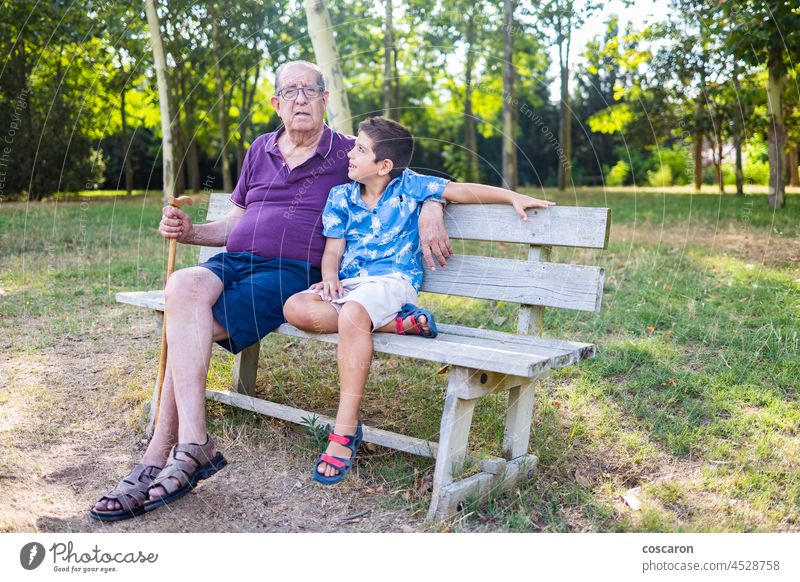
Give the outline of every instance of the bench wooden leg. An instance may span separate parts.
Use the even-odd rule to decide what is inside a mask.
[[[466,400],[459,397],[468,387],[470,370],[458,367],[452,367],[449,373],[449,380],[440,428],[440,437],[433,480],[433,495],[427,518],[429,520],[441,519],[441,517],[453,513],[456,508],[440,507],[440,500],[442,488],[453,482],[453,475],[462,469],[466,454],[468,437],[476,400],[472,399]]]
[[[256,342],[235,355],[232,391],[254,397],[260,348],[260,342]]]
[[[509,460],[526,454],[528,449],[534,404],[535,395],[533,382],[525,382],[518,386],[512,387],[509,391],[508,410],[506,420],[503,444],[503,456]]]
[[[145,433],[147,439],[149,440],[152,436],[154,432],[155,416],[158,399],[158,388],[159,380],[158,375],[156,375],[148,415],[148,422]],[[164,318],[163,312],[159,311],[154,311],[154,317],[157,330],[157,337],[161,337]]]

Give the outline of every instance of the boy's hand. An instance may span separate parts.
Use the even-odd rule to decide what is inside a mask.
[[[311,286],[310,289],[316,291],[322,291],[324,301],[330,301],[333,299],[337,299],[343,296],[343,288],[338,278],[336,279],[331,279],[322,281]]]
[[[525,210],[529,208],[548,208],[557,204],[551,201],[546,201],[515,193],[514,192],[511,204],[523,220],[527,220],[527,215]]]

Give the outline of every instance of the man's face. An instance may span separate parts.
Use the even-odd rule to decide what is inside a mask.
[[[320,88],[318,84],[317,73],[306,66],[299,64],[289,66],[282,71],[276,95],[271,98],[271,102],[286,128],[290,131],[305,132],[319,131],[322,127],[328,99],[328,91],[319,93]],[[309,97],[304,90],[300,90],[294,100],[288,99],[291,95],[281,96],[290,89],[303,89],[316,90],[317,97]]]
[[[348,178],[362,183],[366,180],[388,174],[392,168],[392,163],[388,160],[376,161],[376,156],[373,149],[373,140],[363,131],[358,133],[357,139],[355,145],[348,153],[349,162],[348,167]]]

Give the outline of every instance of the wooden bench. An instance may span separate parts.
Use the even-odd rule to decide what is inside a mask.
[[[602,268],[549,262],[551,246],[603,249],[607,246],[611,212],[605,208],[557,207],[528,211],[529,221],[521,221],[511,207],[502,205],[450,205],[446,206],[445,221],[450,237],[459,239],[529,244],[528,261],[474,256],[453,256],[445,269],[426,270],[421,291],[522,304],[516,334],[452,325],[439,325],[440,333],[435,340],[391,334],[374,334],[374,351],[441,363],[448,366],[448,381],[438,443],[364,426],[364,441],[410,453],[435,458],[432,501],[426,519],[441,520],[461,510],[468,499],[485,498],[489,493],[513,487],[519,478],[533,477],[538,459],[528,451],[534,401],[534,381],[552,371],[595,356],[595,345],[540,337],[545,306],[595,312],[600,309],[604,278]],[[260,349],[257,343],[236,355],[232,391],[206,390],[209,399],[299,424],[312,413],[253,397]],[[501,458],[475,459],[466,452],[474,407],[480,397],[500,390],[508,392],[508,406]],[[163,291],[117,293],[116,301],[163,312]],[[337,334],[310,334],[285,323],[275,333],[336,344]],[[218,220],[231,208],[227,194],[211,194],[207,217],[208,221]],[[467,461],[479,463],[480,472],[459,481],[454,480]],[[201,247],[199,262],[225,249],[217,247]],[[320,417],[321,423],[334,422],[331,418]],[[155,409],[151,404],[150,432]]]

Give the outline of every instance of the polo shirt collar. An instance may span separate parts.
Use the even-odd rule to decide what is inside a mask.
[[[315,152],[322,157],[326,158],[330,155],[333,146],[334,134],[332,130],[327,124],[323,124],[323,132]],[[282,125],[274,132],[268,138],[265,143],[265,151],[271,153],[278,153],[278,137],[285,130],[285,126]]]

